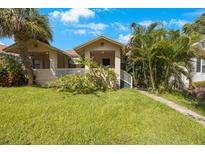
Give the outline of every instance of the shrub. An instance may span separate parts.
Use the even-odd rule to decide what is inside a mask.
[[[53,81],[49,82],[48,82],[47,86],[50,87],[54,87],[61,91],[70,91],[80,93],[89,93],[98,90],[117,89],[117,80],[114,71],[107,68],[103,66],[100,66],[95,63],[91,61],[86,60],[82,62],[84,63],[82,64],[88,65],[93,69],[89,69],[89,71],[84,74],[78,74],[66,75],[59,78]]]
[[[2,53],[0,53],[0,86],[5,87],[17,86],[24,85],[27,83],[27,80],[24,74],[25,74],[23,69],[22,68],[22,64],[13,56]]]
[[[86,74],[72,74],[70,75],[66,75],[61,77],[56,80],[52,81],[48,83],[48,87],[54,87],[58,89],[58,91],[66,91],[82,93],[89,93],[95,90],[97,90],[93,83],[91,82],[90,81],[89,76]]]
[[[199,82],[194,82],[193,81],[192,86],[197,87],[201,87],[199,86],[204,87],[205,87],[205,81],[197,81]]]
[[[201,81],[197,82],[193,82],[192,84],[193,88],[192,92],[197,99],[203,101],[201,100],[205,100],[205,81]]]
[[[88,75],[90,79],[97,88],[97,89],[104,90],[109,89],[113,89],[117,88],[117,79],[115,74],[113,70],[108,68],[109,67],[102,66],[104,65],[99,65],[94,62],[89,60],[86,60],[82,62],[84,63],[84,64],[89,66],[90,67]]]

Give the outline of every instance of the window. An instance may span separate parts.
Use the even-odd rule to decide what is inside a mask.
[[[200,72],[205,73],[205,60],[203,60],[199,58],[197,58],[196,65],[196,72]]]
[[[205,60],[202,60],[202,73],[205,73]]]
[[[36,69],[40,69],[40,60],[38,59],[33,59],[33,68]]]
[[[201,59],[199,58],[197,58],[196,65],[196,72],[201,72]]]
[[[103,58],[102,61],[102,65],[107,66],[111,65],[110,64],[110,59],[108,58]]]

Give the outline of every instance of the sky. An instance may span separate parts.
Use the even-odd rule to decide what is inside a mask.
[[[45,8],[47,9],[39,9],[39,12],[44,15],[48,15],[49,19],[53,32],[53,41],[49,43],[54,46],[62,50],[70,50],[83,43],[95,38],[100,35],[104,35],[122,43],[126,44],[129,39],[131,35],[130,24],[134,22],[141,25],[146,26],[153,22],[159,21],[163,23],[166,28],[173,29],[181,29],[184,24],[193,22],[200,15],[205,12],[205,9],[149,9],[133,9],[101,8],[92,9],[84,8],[79,9],[75,8],[71,9],[51,9]],[[9,45],[13,44],[15,42],[11,39],[7,38],[2,38],[4,39],[0,39],[0,44]]]

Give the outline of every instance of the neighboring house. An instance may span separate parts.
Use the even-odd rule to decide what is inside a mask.
[[[0,44],[0,52],[3,52],[3,49],[7,47],[6,46],[2,44]]]
[[[73,50],[63,51],[54,47],[50,45],[39,41],[31,40],[28,41],[28,49],[29,55],[31,59],[32,64],[37,83],[42,84],[48,81],[55,79],[60,76],[67,74],[85,73],[88,66],[81,68],[82,66],[74,61],[80,56],[86,58],[91,59],[99,64],[105,65],[111,69],[115,72],[120,85],[123,87],[127,86],[132,87],[132,79],[131,75],[126,72],[122,69],[125,57],[123,53],[124,53],[125,47],[124,45],[107,37],[103,36],[96,37],[97,38],[78,46]],[[13,53],[17,53],[17,48],[16,43],[10,46],[3,49],[3,51]]]
[[[70,56],[69,67],[70,68],[81,68],[82,66],[79,62],[81,58],[81,56],[74,50],[68,50],[64,51],[64,53]]]
[[[3,50],[8,46],[1,44],[0,45],[0,53],[1,53],[13,56],[18,57],[19,57],[19,55],[14,53],[8,53],[4,51]]]
[[[200,58],[196,59],[197,58],[193,59],[193,69],[192,78],[193,82],[201,81],[205,81],[205,59],[198,59]],[[200,47],[203,51],[204,49],[204,54],[205,52],[205,40],[203,40],[199,42],[194,44],[194,46]]]
[[[52,80],[56,78],[57,76],[56,69],[59,68],[69,68],[68,65],[70,57],[61,50],[54,47],[45,43],[39,41],[33,40],[29,40],[28,43],[28,50],[32,65],[33,69],[34,69],[35,79],[37,83],[44,83],[50,80]],[[18,45],[14,44],[10,46],[9,46],[2,50],[8,53],[17,53],[17,46]]]

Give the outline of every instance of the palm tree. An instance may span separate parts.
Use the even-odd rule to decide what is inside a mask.
[[[27,73],[28,79],[28,83],[29,85],[33,84],[34,79],[33,76],[33,72],[30,60],[29,59],[28,48],[27,43],[29,39],[33,39],[42,41],[46,43],[50,40],[52,40],[52,31],[49,25],[48,17],[46,16],[40,15],[37,9],[30,8],[16,9],[0,9],[0,37],[3,37],[14,38],[18,48],[22,62],[24,65]]]
[[[196,19],[193,23],[189,24],[185,24],[183,27],[183,29],[184,33],[189,34],[194,34],[192,33],[205,35],[205,14],[204,12],[201,16]]]
[[[131,61],[133,61],[133,73],[135,69],[135,68],[141,71],[142,72],[143,70],[143,74],[145,81],[145,83],[148,87],[149,85],[149,83],[146,83],[148,81],[145,79],[149,78],[150,83],[152,90],[155,91],[156,87],[156,85],[154,77],[154,64],[153,62],[155,54],[152,49],[154,48],[155,44],[163,38],[163,27],[161,23],[157,22],[151,24],[147,27],[145,27],[135,24],[137,23],[132,23],[131,26],[131,28],[133,31],[132,37],[129,43],[132,48],[130,56]],[[135,67],[134,63],[138,64],[138,67]],[[160,26],[162,27],[160,29],[156,29]],[[148,71],[148,75],[147,73]]]
[[[181,34],[179,30],[170,30],[172,31],[167,31],[167,36],[165,40],[160,41],[155,49],[160,55],[155,59],[160,60],[164,67],[165,73],[161,81],[165,84],[165,88],[169,88],[170,84],[169,82],[172,77],[173,88],[174,87],[179,87],[183,86],[183,81],[182,76],[184,76],[191,80],[191,78],[190,74],[192,70],[192,61],[191,59],[195,57],[198,53],[198,50],[194,47],[192,45],[192,37],[185,35]]]
[[[200,53],[198,49],[192,46],[194,40],[196,42],[196,35],[186,35],[182,33],[178,30],[167,30],[159,23],[153,23],[146,28],[134,23],[131,26],[133,30],[133,35],[129,43],[131,47],[131,52],[129,56],[130,61],[133,65],[132,69],[134,69],[133,73],[140,82],[144,81],[145,87],[151,87],[153,92],[160,90],[161,87],[164,87],[166,89],[175,88],[179,88],[183,86],[183,81],[182,76],[184,76],[191,80],[190,74],[190,70],[192,70],[191,58],[193,58]],[[162,26],[158,28],[159,24]]]

